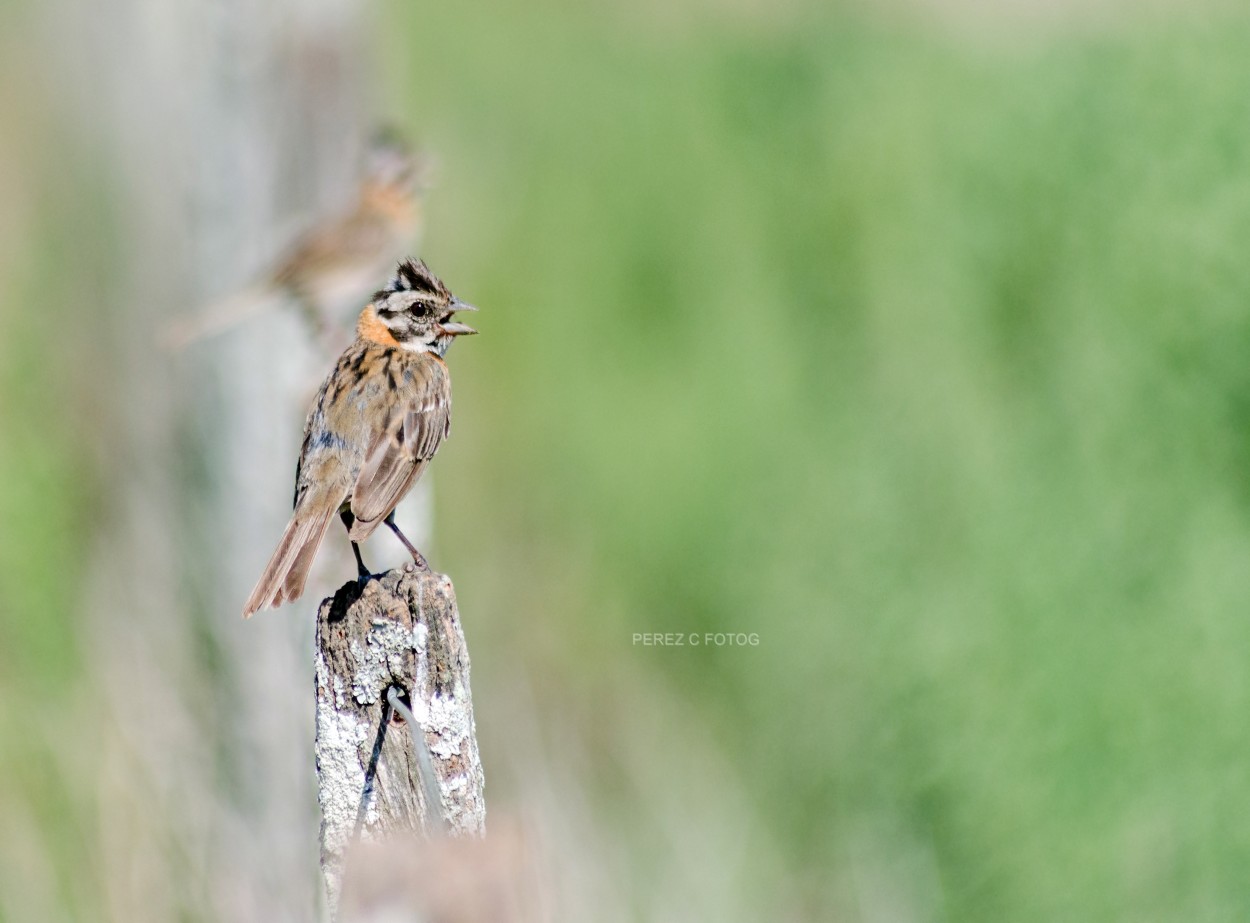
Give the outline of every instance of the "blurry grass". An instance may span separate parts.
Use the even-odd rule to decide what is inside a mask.
[[[812,875],[823,913],[872,918],[853,868],[865,861],[864,829],[894,831],[884,848],[931,855],[934,893],[916,895],[918,915],[964,920],[1225,919],[1250,912],[1246,733],[1250,527],[1247,510],[1250,279],[1243,253],[1250,225],[1250,124],[1244,99],[1246,22],[1140,24],[1123,32],[968,45],[923,32],[875,27],[829,12],[795,10],[779,23],[694,14],[672,29],[638,15],[510,5],[478,20],[458,9],[396,8],[396,94],[445,156],[428,256],[482,311],[483,337],[457,354],[457,431],[441,470],[442,528],[457,573],[491,573],[461,589],[480,631],[480,677],[532,629],[563,653],[565,674],[586,685],[614,663],[654,670],[699,704],[797,865]],[[759,648],[692,651],[633,648],[632,631],[759,631]],[[405,57],[406,37],[438,35]]]
[[[84,754],[92,752],[95,715],[82,713],[83,702],[94,703],[90,666],[78,616],[91,536],[103,504],[93,461],[102,437],[99,409],[108,389],[96,374],[99,319],[92,311],[102,302],[100,284],[110,260],[108,217],[99,196],[98,168],[88,166],[39,109],[39,96],[34,94],[0,108],[0,123],[21,124],[22,131],[10,133],[3,161],[20,172],[7,180],[9,220],[19,227],[0,269],[0,790],[0,813],[7,832],[0,846],[0,888],[10,893],[0,903],[0,918],[13,907],[74,908],[81,914],[91,905],[94,777]],[[63,144],[57,154],[39,149],[39,141]]]

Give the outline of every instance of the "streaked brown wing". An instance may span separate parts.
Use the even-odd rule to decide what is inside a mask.
[[[366,534],[390,513],[407,492],[435,453],[449,429],[451,406],[450,382],[442,362],[432,358],[420,366],[409,387],[399,392],[385,429],[375,438],[369,449],[352,493],[351,508],[358,524],[352,534]]]
[[[391,235],[385,221],[363,209],[358,209],[351,214],[341,218],[327,228],[315,229],[296,241],[273,274],[272,281],[281,286],[297,286],[311,273],[330,271],[343,265],[352,265],[361,259],[370,260],[386,254],[392,246]]]

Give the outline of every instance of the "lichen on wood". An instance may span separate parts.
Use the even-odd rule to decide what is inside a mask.
[[[397,687],[423,729],[441,795],[440,812],[450,835],[482,835],[485,827],[484,779],[476,741],[469,677],[469,659],[452,584],[449,577],[409,566],[348,584],[320,605],[317,620],[316,685],[316,757],[322,818],[321,855],[332,912],[338,902],[345,854],[358,832],[362,840],[377,840],[393,835],[429,835],[439,828],[431,821],[423,793],[418,754],[400,716],[386,704],[388,690]],[[362,802],[369,764],[384,714],[389,722],[369,797]]]

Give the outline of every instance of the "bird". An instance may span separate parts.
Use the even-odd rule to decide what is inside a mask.
[[[369,577],[358,546],[382,523],[392,530],[422,569],[429,569],[424,556],[404,535],[393,519],[396,506],[422,474],[451,428],[451,381],[444,356],[456,337],[478,333],[474,328],[452,319],[457,312],[478,310],[455,297],[421,260],[407,259],[358,316],[355,341],[344,350],[321,387],[307,416],[296,476],[293,516],[242,611],[245,619],[260,610],[296,600],[302,595],[312,562],[336,513],[346,529],[361,579]]]
[[[360,188],[352,208],[333,215],[307,231],[256,284],[246,287],[190,317],[173,322],[161,334],[164,347],[176,352],[196,341],[224,331],[262,310],[289,300],[295,302],[315,335],[330,341],[335,324],[329,319],[339,310],[370,292],[377,278],[408,252],[421,222],[421,203],[428,181],[429,158],[416,155],[398,131],[388,128],[376,131],[368,146]]]

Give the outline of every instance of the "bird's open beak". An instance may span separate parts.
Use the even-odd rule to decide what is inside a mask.
[[[452,336],[469,335],[478,334],[477,330],[467,325],[457,322],[447,321],[439,324],[438,329],[442,334]]]
[[[465,324],[448,320],[439,324],[439,329],[444,335],[455,336],[477,334],[477,330]],[[451,314],[461,311],[478,311],[477,307],[453,297],[449,307]]]

